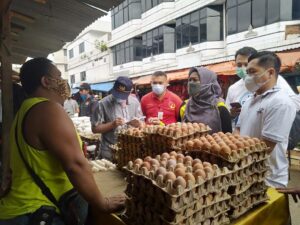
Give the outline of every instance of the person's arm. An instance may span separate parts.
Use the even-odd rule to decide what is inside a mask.
[[[284,194],[291,195],[296,203],[298,202],[298,198],[300,201],[300,188],[276,188],[277,191]]]
[[[100,192],[95,182],[90,166],[83,153],[73,124],[68,116],[58,104],[49,102],[45,104],[43,111],[48,113],[42,113],[43,115],[41,121],[43,121],[42,125],[38,131],[40,139],[44,147],[60,161],[63,168],[74,187],[95,211],[110,213],[120,209],[124,204],[125,196],[121,196],[113,199],[104,198]]]
[[[222,131],[223,132],[225,133],[230,132],[231,134],[232,130],[231,116],[229,112],[225,106],[219,106],[218,108],[220,115]]]
[[[77,101],[74,100],[75,113],[79,113],[79,106],[77,102]]]
[[[174,99],[176,110],[175,115],[178,122],[178,118],[180,118],[180,110],[183,103],[183,102],[176,94]]]

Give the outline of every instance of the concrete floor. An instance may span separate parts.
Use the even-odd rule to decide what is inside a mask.
[[[300,202],[296,203],[294,202],[292,197],[289,197],[290,210],[292,221],[292,225],[300,225]],[[288,186],[291,187],[299,187],[300,189],[300,168],[299,166],[297,167],[293,167],[291,170],[291,178]]]
[[[116,171],[101,172],[94,174],[94,175],[96,182],[102,193],[106,196],[110,196],[122,193],[125,190],[126,184],[123,174],[119,171],[118,170]],[[300,201],[299,203],[295,203],[292,198],[291,196],[289,200],[290,205],[290,209],[292,221],[292,225],[300,225]],[[289,183],[289,187],[300,187],[300,166],[296,167],[291,168],[291,179]]]

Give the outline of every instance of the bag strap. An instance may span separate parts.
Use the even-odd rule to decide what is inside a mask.
[[[21,158],[24,163],[27,170],[31,176],[33,180],[40,189],[45,196],[56,206],[59,208],[59,205],[56,199],[49,188],[46,185],[42,180],[34,171],[30,166],[26,160],[21,150],[18,140],[18,133],[17,135],[18,127],[18,116],[17,119],[15,130],[15,138],[17,147]]]

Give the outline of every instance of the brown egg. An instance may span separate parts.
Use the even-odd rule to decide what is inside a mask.
[[[166,167],[167,165],[167,160],[162,160],[161,162],[160,160],[160,164],[162,167]]]
[[[190,156],[185,156],[184,160],[184,164],[187,164],[187,162],[192,162],[193,160],[194,159]]]
[[[228,147],[232,150],[237,150],[239,148],[234,144],[229,144]]]
[[[203,142],[201,140],[197,139],[195,139],[194,142],[194,148],[197,149],[201,150],[203,146]]]
[[[141,168],[146,167],[148,171],[149,169],[150,171],[151,166],[149,162],[145,161],[141,164]]]
[[[202,161],[199,159],[197,158],[192,161],[192,166],[193,166],[198,163],[202,164]]]
[[[173,184],[173,187],[176,188],[179,186],[181,186],[184,190],[186,187],[186,182],[184,178],[180,176],[178,177],[177,177]]]
[[[203,147],[203,149],[210,150],[212,146],[211,145],[209,142],[204,142]]]
[[[251,140],[253,139],[249,139],[247,140],[250,146],[254,146],[255,145],[255,141]]]
[[[225,147],[221,147],[221,152],[226,153],[224,154],[229,154],[230,156],[231,152],[231,149],[227,146],[223,146]]]
[[[164,182],[168,182],[166,181],[170,180],[174,182],[176,180],[176,176],[172,171],[171,173],[170,171],[166,173],[164,177]]]
[[[218,144],[213,144],[212,147],[212,151],[216,153],[220,152],[221,148]]]
[[[195,171],[199,169],[204,169],[204,167],[202,163],[196,163],[195,165],[194,163],[193,170],[194,171]]]
[[[144,158],[144,161],[149,162],[152,160],[152,157],[148,156]]]
[[[143,160],[139,158],[138,158],[134,161],[134,165],[141,165],[143,162]]]
[[[185,170],[185,167],[183,163],[177,163],[175,167],[175,169],[180,168],[184,168]]]
[[[204,179],[206,179],[206,174],[204,170],[205,169],[200,169],[196,170],[193,174],[196,179],[198,176],[200,176]]]
[[[182,159],[186,158],[185,157],[183,154],[179,153],[178,153],[176,158],[178,159],[176,160]]]
[[[158,160],[156,159],[151,159],[150,162],[151,166],[159,166],[160,164]]]
[[[203,162],[203,167],[205,168],[206,167],[210,167],[211,168],[212,167],[211,163],[207,162]]]
[[[186,173],[185,174],[185,169],[183,168],[176,168],[174,172],[176,176],[176,177],[180,176],[184,177]]]
[[[205,170],[206,174],[210,174],[214,172],[212,168],[210,167],[204,167],[204,172]]]
[[[173,151],[169,153],[170,156],[174,156],[177,157],[177,153],[174,151]]]
[[[252,138],[252,140],[256,143],[254,144],[259,144],[260,142],[261,141],[257,138]]]
[[[207,142],[207,139],[203,136],[199,138],[201,139],[200,140],[203,142]]]
[[[206,138],[208,141],[214,140],[214,139],[211,135],[207,135]]]
[[[188,131],[188,127],[182,127],[181,130],[183,134],[184,132],[187,133]]]
[[[244,148],[244,144],[240,141],[236,141],[235,144],[238,148]]]
[[[176,164],[176,160],[173,159],[169,159],[167,162],[167,166],[166,164],[167,168],[174,167],[175,167],[177,163]]]
[[[166,168],[162,167],[160,167],[156,170],[155,175],[156,177],[160,175],[166,176],[165,175],[167,172]]]
[[[197,123],[193,123],[193,125],[194,129],[199,130],[200,128],[199,124]]]
[[[164,158],[168,159],[170,156],[168,153],[163,153],[161,156],[162,160]]]
[[[195,183],[195,178],[193,174],[191,173],[186,173],[184,177],[184,178],[188,184],[188,181],[191,181],[193,186]]]
[[[190,140],[186,142],[186,146],[188,150],[192,150],[194,146],[194,141]]]

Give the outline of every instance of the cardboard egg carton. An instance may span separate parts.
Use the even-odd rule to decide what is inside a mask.
[[[144,192],[149,193],[149,187],[154,185],[155,191],[154,196],[162,202],[164,202],[166,206],[175,210],[179,209],[183,207],[187,204],[195,200],[199,200],[199,198],[212,192],[220,192],[227,189],[229,187],[229,183],[227,179],[222,178],[231,172],[226,168],[221,169],[215,165],[213,165],[214,170],[214,174],[209,174],[206,180],[199,176],[196,180],[195,185],[188,181],[187,188],[183,189],[180,185],[176,188],[173,187],[173,183],[170,179],[165,183],[162,175],[155,177],[155,171],[146,171],[145,168],[139,168],[136,164],[134,169],[131,161],[126,169],[129,174],[127,177],[127,182],[139,187],[138,193],[133,193],[141,195],[144,188]],[[188,171],[193,169],[188,167]]]
[[[232,210],[230,213],[230,218],[232,219],[236,219],[243,215],[244,214],[249,211],[254,207],[265,202],[269,199],[266,192],[263,192],[263,193],[252,195],[245,201],[237,207],[233,209]]]

